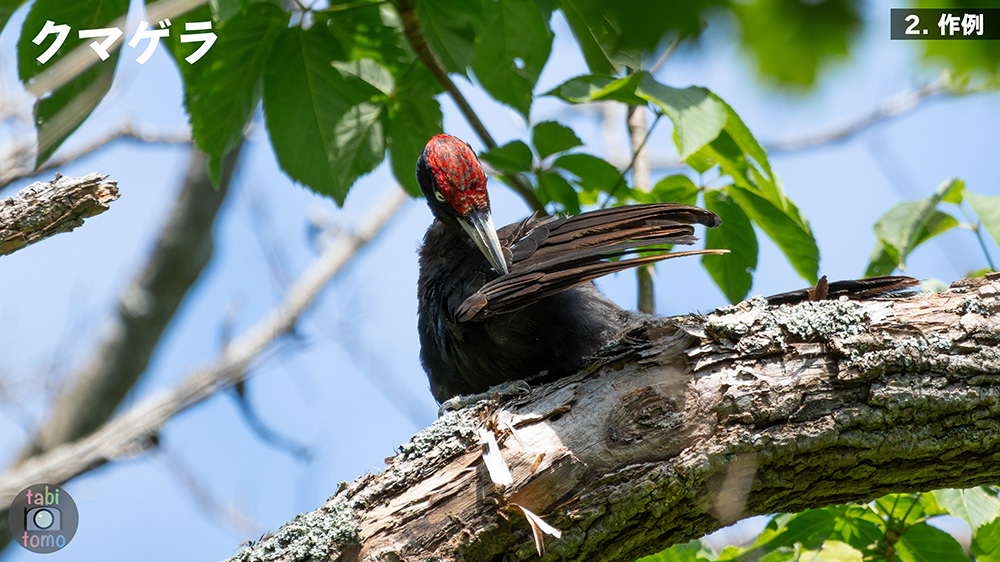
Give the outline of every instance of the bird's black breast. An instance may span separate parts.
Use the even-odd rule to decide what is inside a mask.
[[[516,311],[463,322],[456,317],[456,311],[464,301],[497,275],[483,256],[464,233],[449,230],[436,220],[427,233],[420,252],[419,307],[418,326],[421,344],[421,361],[428,375],[432,392],[439,402],[456,395],[482,392],[502,382],[529,378],[543,372],[552,377],[565,376],[577,371],[585,358],[619,335],[630,314],[603,297],[590,282],[556,294]]]

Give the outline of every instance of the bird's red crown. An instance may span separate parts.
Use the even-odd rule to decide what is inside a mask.
[[[486,188],[486,176],[477,157],[468,144],[450,135],[440,134],[433,137],[427,144],[425,148],[426,161],[443,197],[459,215],[465,216],[475,209],[484,209],[489,207],[489,200]]]

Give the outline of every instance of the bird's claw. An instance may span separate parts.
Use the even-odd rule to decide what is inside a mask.
[[[476,394],[460,395],[451,398],[442,403],[439,408],[439,417],[450,411],[458,410],[470,405],[486,400],[494,400],[499,398],[525,395],[531,392],[531,386],[524,380],[516,380],[502,383],[491,388],[485,392]]]

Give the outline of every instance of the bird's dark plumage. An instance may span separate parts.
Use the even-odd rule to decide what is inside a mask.
[[[824,275],[816,285],[808,288],[778,294],[767,297],[768,304],[795,304],[808,301],[835,300],[842,296],[855,300],[879,297],[897,297],[910,296],[916,291],[915,287],[921,283],[918,279],[905,276],[886,276],[828,282]]]
[[[572,374],[581,367],[584,359],[621,335],[638,314],[621,309],[603,296],[590,281],[606,274],[673,257],[723,251],[711,250],[671,253],[663,245],[690,244],[696,240],[693,224],[715,227],[721,222],[715,214],[700,208],[676,204],[651,204],[603,209],[569,217],[532,217],[499,229],[493,245],[482,227],[487,223],[492,230],[484,175],[474,153],[465,142],[440,134],[430,141],[417,163],[417,178],[435,216],[420,250],[419,321],[422,363],[429,376],[432,393],[439,402],[459,394],[482,392],[495,385],[544,373],[551,378]]]

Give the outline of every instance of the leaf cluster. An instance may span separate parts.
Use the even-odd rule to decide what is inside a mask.
[[[947,489],[915,494],[891,494],[866,504],[856,505],[839,505],[816,509],[797,514],[775,515],[753,544],[745,546],[728,546],[720,552],[714,551],[705,539],[694,540],[643,559],[639,562],[711,562],[734,561],[783,562],[787,561],[834,562],[890,561],[913,562],[959,562],[963,561],[994,562],[1000,559],[1000,501],[995,487],[981,487],[964,490]],[[931,524],[934,517],[947,515],[966,522],[972,531],[968,553],[951,535]]]
[[[514,109],[527,121],[530,140],[496,146],[486,132],[479,131],[487,150],[482,157],[532,205],[553,212],[578,213],[583,206],[663,201],[702,204],[723,217],[723,226],[706,234],[707,247],[733,250],[727,257],[704,256],[703,265],[728,299],[734,302],[748,295],[757,263],[759,233],[773,240],[799,275],[813,284],[818,277],[819,249],[806,218],[785,194],[764,150],[733,108],[707,88],[664,85],[642,68],[652,55],[685,38],[696,40],[709,18],[728,13],[741,31],[744,47],[759,56],[761,72],[785,83],[809,85],[822,65],[847,54],[861,23],[856,0],[731,3],[727,0],[703,0],[664,7],[646,0],[622,0],[612,3],[595,0],[334,0],[323,3],[282,3],[277,0],[213,0],[173,19],[171,33],[163,39],[183,78],[185,103],[196,145],[209,156],[210,176],[217,180],[224,155],[236,146],[260,106],[278,164],[294,180],[343,204],[352,185],[387,159],[396,179],[411,194],[420,195],[412,167],[426,140],[442,130],[441,93],[461,97],[450,76],[472,80],[494,99]],[[537,80],[549,60],[554,35],[550,24],[557,10],[566,21],[589,70],[544,94],[574,105],[610,101],[649,108],[657,122],[670,121],[678,154],[690,170],[661,179],[649,192],[630,187],[628,172],[580,149],[581,142],[572,130],[557,122],[530,122]],[[82,1],[34,0],[17,46],[20,79],[30,85],[74,50],[89,51],[76,32],[123,21],[128,0]],[[44,162],[78,128],[109,90],[121,52],[112,48],[110,60],[92,63],[39,99],[34,110],[38,139],[37,164]],[[868,273],[902,263],[910,249],[922,241],[904,232],[894,232],[889,219]],[[201,59],[189,64],[185,59],[198,45],[179,40],[186,23],[211,21],[218,41]],[[34,58],[50,43],[32,41],[47,19],[71,26],[70,38],[45,66]],[[950,227],[938,213],[914,232],[925,239]],[[0,1],[1,25],[23,0]],[[155,9],[164,0],[149,0],[146,8]]]
[[[873,228],[878,238],[866,271],[866,276],[876,276],[889,274],[897,268],[904,270],[907,257],[919,246],[934,237],[957,227],[969,230],[976,236],[990,270],[997,270],[982,235],[984,229],[1000,246],[1000,196],[983,195],[966,190],[964,180],[950,179],[941,183],[931,196],[920,200],[904,202],[894,207],[884,214]],[[979,272],[970,272],[970,276],[982,275],[985,269]],[[955,218],[956,214],[966,219],[964,223]]]
[[[735,111],[712,91],[701,87],[676,88],[660,83],[649,72],[639,71],[622,78],[593,74],[573,78],[547,93],[570,103],[614,101],[635,105],[648,105],[658,116],[665,116],[673,123],[673,139],[681,158],[700,177],[713,172],[718,187],[698,186],[685,175],[666,176],[648,192],[629,189],[621,176],[612,181],[609,172],[595,181],[588,176],[588,169],[567,168],[557,160],[552,165],[575,175],[576,186],[583,202],[596,202],[602,197],[623,202],[669,201],[690,204],[702,203],[722,218],[722,226],[706,233],[707,248],[727,248],[733,251],[723,259],[705,256],[702,263],[723,292],[733,302],[741,300],[749,291],[757,261],[757,237],[754,224],[775,242],[803,278],[815,283],[819,265],[819,251],[807,220],[784,192],[770,164],[766,153]]]

